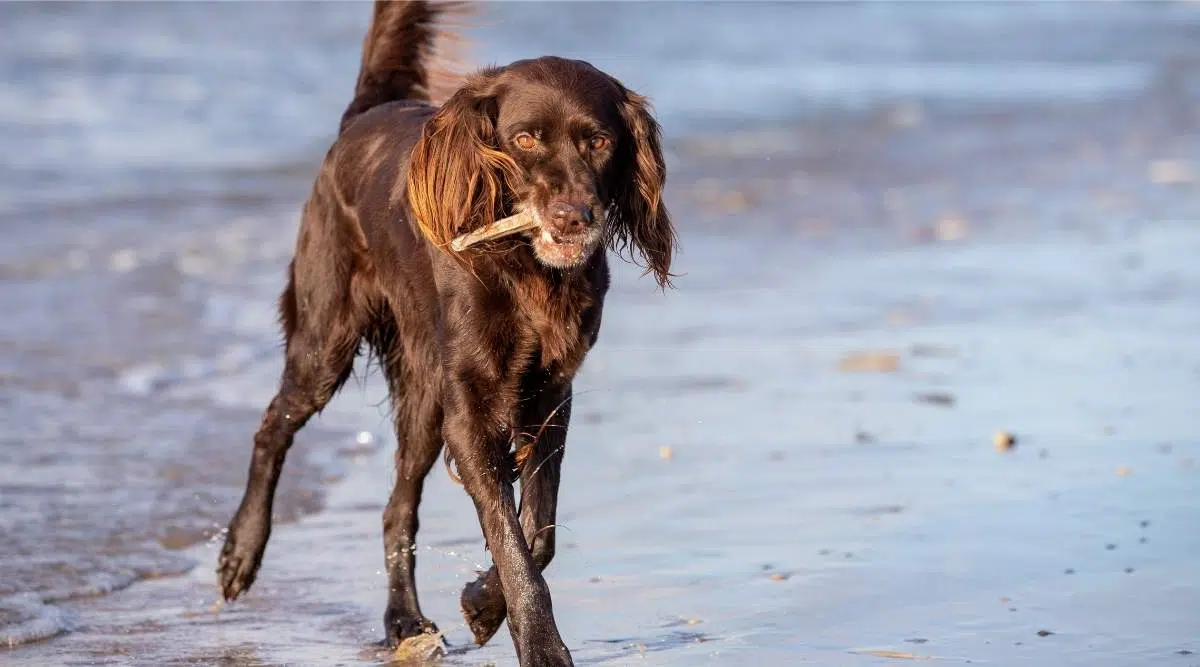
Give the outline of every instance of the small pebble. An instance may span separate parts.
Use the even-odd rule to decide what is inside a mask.
[[[1191,163],[1185,160],[1165,159],[1152,162],[1149,166],[1148,173],[1150,179],[1153,183],[1161,185],[1182,185],[1192,183],[1196,178],[1196,173]]]
[[[953,346],[917,343],[910,347],[909,353],[914,357],[933,358],[955,358],[959,353],[957,348]]]
[[[940,241],[946,242],[959,240],[967,235],[968,227],[968,223],[963,217],[956,214],[949,214],[942,217],[935,223],[934,230],[935,238]]]
[[[848,353],[839,360],[838,367],[841,372],[893,372],[899,369],[899,354],[891,350],[884,350],[880,351],[869,351]]]
[[[136,251],[132,249],[123,249],[115,253],[110,257],[109,264],[110,269],[117,272],[128,272],[138,267],[138,257]]]
[[[1016,436],[1006,431],[1001,430],[996,432],[993,437],[993,443],[996,449],[1002,452],[1012,450],[1016,445],[1017,441]]]
[[[948,393],[938,392],[928,392],[926,393],[920,393],[915,396],[915,400],[919,402],[942,407],[953,407],[956,401],[954,395]]]

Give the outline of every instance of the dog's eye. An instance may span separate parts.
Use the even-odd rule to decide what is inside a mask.
[[[589,144],[592,150],[601,150],[605,148],[609,145],[610,141],[607,136],[599,135],[595,135],[590,139]]]
[[[537,139],[529,133],[521,133],[516,136],[514,140],[518,147],[524,150],[530,150],[537,146]]]

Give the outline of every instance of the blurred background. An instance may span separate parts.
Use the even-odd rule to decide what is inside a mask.
[[[897,2],[487,2],[468,33],[474,65],[548,54],[586,59],[652,99],[667,139],[670,204],[682,241],[677,289],[661,293],[634,267],[619,264],[602,336],[579,381],[559,514],[559,554],[547,573],[561,629],[579,664],[867,665],[922,658],[1008,665],[1200,665],[1200,483],[1200,267],[1200,4],[1185,2]],[[390,487],[393,437],[378,376],[358,377],[296,438],[276,508],[280,522],[253,593],[233,606],[216,609],[215,554],[243,487],[252,434],[281,369],[274,310],[304,197],[352,90],[371,5],[360,2],[2,3],[0,7],[0,659],[4,664],[380,664],[385,589],[379,516]],[[418,558],[423,610],[447,633],[450,665],[516,664],[506,631],[476,650],[456,608],[459,588],[489,563],[468,497],[436,468],[426,489]]]

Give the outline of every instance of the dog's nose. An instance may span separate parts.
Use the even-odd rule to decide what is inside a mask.
[[[563,233],[569,233],[578,232],[593,222],[593,216],[590,206],[576,205],[564,202],[552,202],[548,208],[549,217],[556,231]]]

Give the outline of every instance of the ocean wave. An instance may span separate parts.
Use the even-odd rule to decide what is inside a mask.
[[[68,632],[70,628],[67,616],[61,608],[45,602],[42,597],[34,593],[23,593],[0,598],[0,646],[13,647],[46,639]]]

